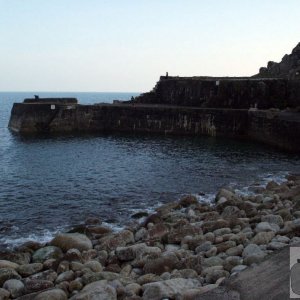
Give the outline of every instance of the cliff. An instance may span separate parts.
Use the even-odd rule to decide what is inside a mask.
[[[300,79],[300,43],[298,43],[298,45],[293,49],[291,54],[287,54],[283,56],[281,62],[277,63],[273,61],[269,61],[267,65],[267,67],[261,67],[258,74],[254,75],[255,78],[264,77],[264,78],[269,77],[273,78],[275,77],[291,79]]]

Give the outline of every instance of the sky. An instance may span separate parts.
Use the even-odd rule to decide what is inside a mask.
[[[284,54],[290,53],[300,40],[300,0],[295,0],[0,0],[0,91],[62,91],[145,92],[153,88],[159,77],[167,72],[173,76],[246,76],[256,74],[261,66],[266,66],[269,60],[280,61]]]

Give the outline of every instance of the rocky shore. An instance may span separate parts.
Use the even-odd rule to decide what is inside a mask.
[[[59,234],[51,241],[44,245],[34,242],[28,242],[15,250],[0,253],[0,299],[39,300],[61,300],[68,299],[79,300],[96,299],[111,300],[115,299],[130,300],[156,300],[166,299],[187,300],[198,299],[223,285],[232,278],[237,278],[243,274],[243,270],[256,269],[261,262],[268,260],[270,254],[283,248],[300,242],[300,175],[289,175],[281,185],[271,181],[264,188],[257,186],[253,195],[244,196],[236,193],[232,190],[223,188],[217,194],[213,204],[199,202],[194,196],[187,196],[178,201],[166,204],[158,208],[154,214],[146,216],[142,213],[134,216],[139,220],[120,232],[114,232],[109,228],[102,225],[100,220],[93,218],[86,220],[85,225],[79,226],[71,232]]]

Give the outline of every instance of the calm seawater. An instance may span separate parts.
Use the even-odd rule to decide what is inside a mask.
[[[25,138],[11,133],[7,128],[13,102],[19,102],[26,98],[38,94],[42,97],[77,97],[80,103],[111,102],[115,99],[127,100],[138,93],[9,93],[0,92],[0,246],[16,244],[29,239],[48,240],[56,230],[63,230],[69,226],[81,223],[89,216],[96,216],[113,226],[121,226],[130,221],[130,217],[134,212],[148,210],[162,203],[178,199],[181,195],[189,193],[205,193],[204,198],[210,198],[220,187],[230,185],[240,189],[256,182],[261,182],[267,178],[282,178],[287,172],[300,172],[300,156],[286,154],[265,146],[226,139],[205,137],[200,138],[141,135],[88,135],[80,136]]]

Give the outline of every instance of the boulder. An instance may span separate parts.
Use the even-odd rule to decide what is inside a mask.
[[[34,299],[35,300],[67,300],[68,297],[67,296],[65,292],[61,289],[56,288],[54,289],[53,289],[39,293]]]
[[[0,269],[5,268],[12,269],[16,270],[17,269],[19,265],[13,262],[5,260],[0,260]]]
[[[227,249],[225,253],[227,254],[225,255],[232,256],[240,256],[242,254],[244,247],[241,243],[239,246],[238,244],[238,246]]]
[[[56,281],[56,284],[60,283],[64,281],[72,281],[74,279],[75,275],[73,271],[71,270],[67,271],[66,271],[58,275],[58,278],[57,276],[55,283]]]
[[[159,257],[155,259],[151,259],[147,261],[146,262],[143,269],[145,273],[151,273],[155,274],[160,275],[165,272],[169,272],[176,268],[176,265],[178,262],[176,255],[172,254],[174,255],[168,255]]]
[[[92,243],[89,238],[85,235],[78,233],[64,233],[56,236],[50,243],[53,246],[59,247],[61,249],[65,252],[73,248],[77,249],[81,251],[92,249]]]
[[[136,259],[141,259],[149,255],[159,256],[161,253],[161,249],[157,247],[150,247],[145,244],[146,243],[140,243],[142,244],[137,244],[125,247],[120,247],[116,248],[116,254],[119,260],[124,261],[128,261]]]
[[[216,196],[215,201],[217,202],[219,201],[221,197],[223,197],[228,200],[233,200],[237,198],[235,197],[237,197],[235,193],[231,191],[224,188],[220,189]]]
[[[21,276],[13,269],[6,268],[2,268],[1,270],[0,268],[0,288],[4,283],[4,282],[10,279],[17,279],[17,280],[21,279]]]
[[[104,237],[99,240],[100,244],[99,245],[101,250],[105,250],[110,251],[114,250],[118,247],[123,247],[130,243],[134,243],[135,241],[134,236],[132,232],[128,230],[124,230],[120,232],[117,232],[119,233],[109,235]]]
[[[34,252],[33,257],[32,255],[32,260],[34,263],[38,263],[38,262],[42,263],[47,260],[50,259],[55,259],[57,260],[62,258],[63,257],[63,253],[61,249],[57,247],[53,246],[49,246],[41,248]]]
[[[272,231],[276,233],[277,232],[280,230],[279,226],[277,224],[266,222],[261,222],[257,224],[255,230],[257,233],[260,232],[265,232]]]
[[[57,277],[57,273],[53,270],[45,270],[45,271],[38,273],[32,275],[28,277],[28,279],[37,280],[43,280],[50,281],[54,282],[55,281]]]
[[[250,265],[254,263],[258,263],[262,261],[266,255],[267,254],[263,251],[261,249],[258,245],[254,244],[250,244],[246,246],[242,254],[243,258],[244,258],[244,262],[246,265]]]
[[[41,263],[31,263],[33,264],[28,264],[20,265],[17,270],[19,274],[23,277],[27,277],[33,274],[40,272],[43,268],[43,264]]]
[[[252,238],[251,243],[258,245],[268,244],[272,239],[275,235],[276,234],[272,231],[267,231],[269,232],[259,232]]]
[[[240,218],[245,217],[245,213],[242,209],[241,211],[237,206],[226,206],[223,211],[221,215],[224,219],[233,218]]]
[[[229,271],[233,270],[231,269],[238,265],[242,265],[243,263],[243,259],[239,256],[228,256],[225,260],[224,265],[224,269],[228,271]]]
[[[236,266],[231,269],[231,273],[233,274],[234,273],[238,273],[246,269],[248,267],[245,265],[238,265]]]
[[[269,215],[265,215],[261,217],[261,221],[264,222],[266,222],[276,224],[281,227],[283,224],[284,223],[282,217],[280,215],[276,215],[270,214]]]
[[[8,280],[4,283],[3,288],[10,292],[10,294],[12,298],[16,298],[22,296],[25,290],[25,287],[22,281],[15,279],[11,279],[9,280]],[[1,300],[1,296],[0,298]]]
[[[5,289],[1,288],[0,289],[0,299],[2,300],[6,300],[10,299],[10,292]]]
[[[0,259],[2,260],[6,260],[12,262],[13,262],[20,265],[25,264],[31,263],[30,262],[31,258],[31,254],[27,252],[3,252],[5,253],[0,253]]]
[[[279,242],[273,241],[275,242],[271,242],[267,245],[267,249],[270,250],[278,250],[288,245],[284,244],[286,243]]]
[[[106,280],[101,280],[89,284],[84,287],[82,291],[70,298],[72,300],[117,300],[117,294],[116,290],[112,286],[108,285]]]
[[[175,278],[163,281],[144,284],[142,288],[144,292],[143,295],[143,300],[159,300],[167,298],[174,299],[183,295],[187,291],[191,289],[201,288],[201,283],[195,279],[191,279]]]
[[[30,293],[37,292],[51,288],[54,286],[53,283],[53,282],[45,280],[27,279],[24,281],[26,292],[26,293]]]
[[[91,260],[87,262],[84,265],[85,268],[89,268],[91,271],[96,272],[100,272],[104,269],[103,268],[100,262],[99,262],[95,260]]]

